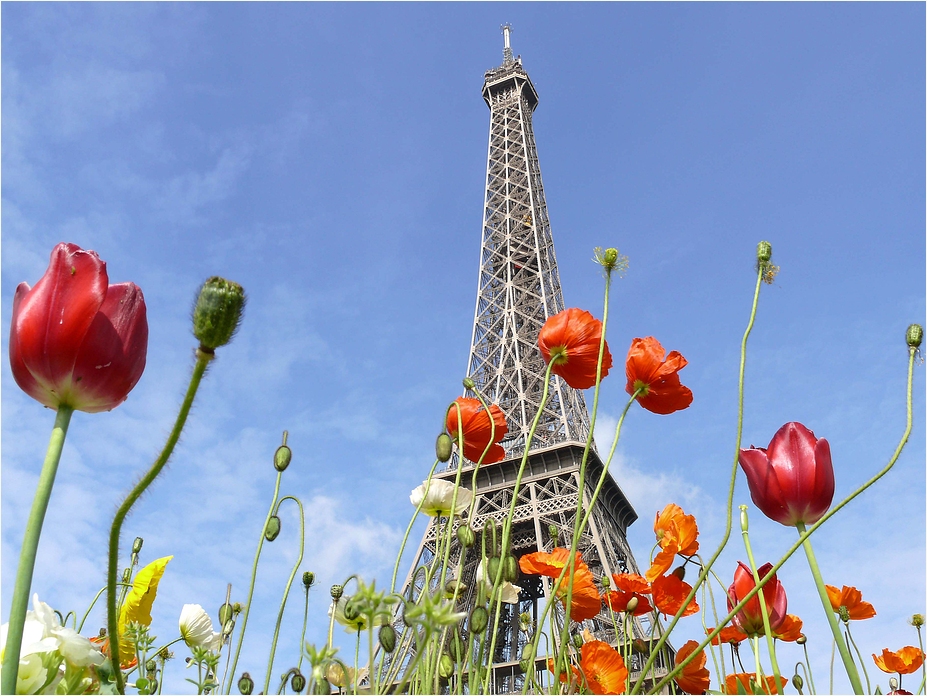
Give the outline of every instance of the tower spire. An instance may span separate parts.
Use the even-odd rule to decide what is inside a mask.
[[[510,35],[512,27],[507,23],[500,26],[504,37],[503,62],[503,66],[510,66],[514,61],[513,54],[510,43]]]

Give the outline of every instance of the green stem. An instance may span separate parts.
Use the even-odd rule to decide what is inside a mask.
[[[828,693],[834,694],[833,684],[834,678],[834,665],[836,650],[836,642],[833,642],[830,660],[829,675],[829,689]]]
[[[69,424],[74,409],[69,406],[62,405],[58,409],[32,506],[26,525],[15,582],[11,606],[8,632],[2,668],[2,693],[15,694],[23,634],[40,536]]]
[[[855,694],[864,694],[856,666],[839,626],[836,615],[834,612],[810,542],[805,534],[806,530],[804,523],[800,521],[795,525],[803,539],[802,543],[815,584],[824,609],[827,620],[834,637],[836,645],[852,687]]]
[[[802,646],[804,653],[805,660],[804,665],[810,686],[810,690],[812,694],[817,694],[816,689],[814,685],[810,662],[807,649],[807,643],[805,642]]]
[[[851,644],[856,652],[857,656],[860,661],[860,667],[862,668],[864,677],[866,681],[866,693],[871,693],[871,686],[863,657],[851,634],[849,621],[846,624],[846,635],[850,644]]]
[[[298,557],[289,577],[282,599],[279,610],[272,641],[264,687],[263,692],[268,694],[274,657],[285,607],[290,589],[303,559],[305,530],[303,506],[299,500],[292,496],[285,496],[278,501],[274,515],[279,511],[280,505],[287,499],[293,500],[298,506],[300,515],[300,544]]]

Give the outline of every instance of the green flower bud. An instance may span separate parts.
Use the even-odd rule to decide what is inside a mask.
[[[650,653],[650,647],[648,643],[642,639],[637,638],[632,641],[631,648],[632,646],[632,651],[639,654],[646,655]]]
[[[313,586],[315,579],[314,573],[310,571],[303,572],[302,581],[304,586],[307,591]]]
[[[465,657],[465,646],[458,633],[455,631],[448,644],[449,652],[453,659],[457,662],[463,661]]]
[[[503,564],[503,579],[508,582],[514,582],[518,578],[519,568],[518,562],[511,554],[505,557]]]
[[[475,387],[475,382],[469,377],[463,379],[463,384],[464,388],[468,390],[473,390]]]
[[[282,472],[289,466],[292,456],[292,451],[287,445],[282,445],[275,450],[274,459],[274,467],[277,471]]]
[[[492,557],[488,559],[488,580],[495,585],[496,580],[499,575],[501,564],[502,562],[500,558],[496,557]]]
[[[246,696],[252,694],[254,686],[254,682],[249,673],[245,671],[237,683],[240,693]]]
[[[234,602],[232,606],[233,611],[236,615],[241,613],[242,612],[244,608],[242,604],[238,602]]]
[[[638,607],[639,601],[637,596],[632,596],[628,601],[626,607],[626,613],[633,613],[636,609]]]
[[[552,540],[555,547],[558,545],[559,539],[559,531],[555,524],[550,524],[548,528],[549,535]]]
[[[487,609],[482,606],[477,606],[471,611],[469,623],[471,631],[475,634],[481,634],[487,627],[489,618]]]
[[[151,659],[145,663],[145,668],[147,672],[152,672],[156,670],[157,664],[155,660]]]
[[[680,581],[684,580],[685,576],[685,566],[681,565],[672,571],[672,574],[676,576]]]
[[[757,246],[757,260],[761,263],[767,263],[771,258],[772,248],[770,243],[766,241],[761,241]]]
[[[919,628],[923,626],[925,622],[925,617],[921,614],[914,614],[910,621],[911,625],[915,627],[915,628]]]
[[[275,515],[269,518],[264,533],[265,539],[269,542],[273,542],[278,536],[281,530],[281,519]]]
[[[151,694],[157,693],[158,685],[158,680],[154,678],[148,679],[148,687],[147,691]]]
[[[209,353],[231,341],[240,323],[246,299],[241,285],[216,276],[208,279],[203,285],[193,311],[193,334],[200,342],[200,348]]]
[[[803,634],[802,633],[796,641],[797,645],[805,645],[807,641],[807,636]]]
[[[127,583],[130,581],[131,577],[131,567],[128,567],[124,569],[122,576],[122,582]]]
[[[218,612],[219,623],[223,625],[232,618],[233,614],[233,606],[227,603],[222,604]]]
[[[572,639],[574,646],[577,650],[581,649],[584,641],[580,634],[574,634]]]
[[[453,443],[450,437],[447,433],[440,433],[437,438],[435,447],[436,451],[436,458],[442,462],[447,462],[451,456]]]
[[[317,677],[313,684],[313,693],[317,695],[327,695],[331,694],[331,684],[323,677]]]
[[[455,666],[453,661],[447,653],[441,655],[438,668],[439,674],[442,678],[447,679],[453,675]]]
[[[919,325],[913,324],[908,327],[906,334],[906,341],[908,346],[916,348],[920,347],[923,337],[924,329]]]
[[[792,679],[792,685],[801,693],[803,686],[803,679],[797,672]]]
[[[297,671],[297,672],[293,674],[290,681],[292,689],[297,693],[301,693],[305,689],[306,685],[306,680],[303,674]]]
[[[396,633],[392,626],[387,624],[380,627],[378,635],[379,644],[386,653],[392,653],[396,646]]]
[[[344,617],[349,621],[356,621],[360,616],[360,610],[357,602],[354,601],[353,597],[346,601],[343,610]]]
[[[136,537],[133,543],[132,548],[132,554],[139,554],[142,548],[143,544],[143,538],[139,537]]]
[[[468,548],[473,546],[475,543],[475,534],[469,526],[465,525],[460,525],[456,531],[457,538],[461,545]]]
[[[600,583],[603,588],[605,589],[609,589],[611,581],[607,575],[603,575],[600,579]]]
[[[534,651],[534,647],[532,643],[528,642],[524,647],[522,652],[521,659],[529,662],[533,660],[535,655]]]
[[[343,596],[344,592],[344,586],[335,584],[331,586],[330,591],[330,595],[333,600],[337,601]]]

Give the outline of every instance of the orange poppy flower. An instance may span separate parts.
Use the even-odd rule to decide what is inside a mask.
[[[687,408],[693,401],[692,392],[680,383],[678,372],[687,365],[686,359],[676,351],[672,351],[664,360],[665,350],[653,336],[633,339],[626,361],[627,392],[633,395],[638,389],[642,390],[637,400],[643,408],[655,413],[664,415]]]
[[[748,637],[745,633],[735,626],[727,626],[721,630],[719,634],[712,638],[711,643],[713,645],[727,644],[738,645]],[[708,628],[705,635],[711,634],[715,628]]]
[[[553,363],[552,372],[562,378],[570,386],[576,389],[584,389],[595,386],[599,351],[602,334],[602,323],[587,311],[574,308],[569,308],[547,319],[539,334],[538,341],[540,349],[546,363]],[[604,348],[601,377],[606,377],[612,365],[612,357],[606,344]]]
[[[125,670],[134,668],[138,663],[137,655],[135,654],[134,645],[129,642],[124,635],[120,640],[120,653],[123,658],[120,662],[121,668]],[[110,656],[110,642],[108,636],[92,636],[88,640],[98,648],[103,655],[109,660]],[[126,656],[131,650],[131,657],[127,659]],[[123,650],[124,645],[126,649]]]
[[[840,607],[845,607],[851,620],[859,620],[871,618],[875,616],[876,612],[872,604],[867,602],[862,601],[861,593],[857,588],[850,586],[844,586],[839,590],[834,586],[826,585],[827,593],[834,611],[839,614],[840,612]]]
[[[681,690],[688,694],[705,694],[710,684],[710,674],[706,666],[707,658],[703,649],[675,678],[677,684]],[[698,641],[690,640],[679,649],[675,657],[675,664],[678,665],[688,657],[698,646]]]
[[[802,634],[803,621],[795,615],[787,614],[785,618],[778,628],[773,630],[773,634],[774,638],[787,642],[792,642],[797,641]]]
[[[643,577],[637,574],[631,573],[624,573],[620,574],[613,574],[612,579],[615,586],[618,590],[625,592],[630,592],[638,594],[650,594],[651,590],[650,583]]]
[[[758,683],[757,678],[755,673],[738,673],[726,675],[724,693],[729,694],[737,694],[743,692],[750,694],[754,693],[753,685],[755,685],[761,688],[763,693],[770,694],[777,694],[774,676],[764,676],[762,684]],[[784,689],[788,682],[785,677],[780,677],[782,689]],[[738,681],[739,683],[742,691],[738,691]]]
[[[481,462],[485,464],[498,462],[505,458],[505,449],[497,443],[507,434],[507,426],[504,415],[498,405],[491,403],[488,415],[477,398],[459,397],[453,402],[459,405],[464,441],[464,456],[471,461],[475,462],[479,461],[487,447],[492,444]],[[447,413],[446,426],[450,435],[456,441],[458,434],[458,409],[452,406]],[[493,422],[496,428],[493,433]]]
[[[639,602],[633,612],[633,616],[640,616],[651,612],[653,609],[647,597],[633,592],[626,592],[619,590],[612,590],[602,597],[603,601],[615,612],[623,612],[627,611],[628,602],[635,596]]]
[[[671,574],[655,579],[652,584],[653,603],[660,612],[667,615],[675,615],[692,589],[690,585],[679,579],[676,575]],[[694,596],[683,612],[682,616],[688,616],[700,611]]]
[[[654,530],[661,549],[646,573],[646,579],[651,582],[670,568],[677,554],[688,557],[698,552],[699,545],[697,540],[698,534],[697,524],[693,515],[686,515],[679,505],[670,502],[661,512],[657,513],[654,525]]]
[[[884,672],[889,673],[909,674],[919,670],[924,661],[924,654],[919,647],[907,646],[897,651],[892,652],[884,648],[881,656],[872,655],[877,666]]]
[[[576,622],[595,617],[601,610],[601,598],[592,574],[583,560],[580,553],[576,551],[575,570],[569,617]],[[555,548],[551,553],[541,552],[526,554],[519,559],[520,570],[527,574],[542,575],[557,579],[569,561],[569,549]],[[556,594],[564,600],[568,587],[568,575],[565,575]]]
[[[576,685],[582,682],[582,677],[578,669],[571,665],[570,668],[572,670],[573,680]],[[548,658],[547,665],[549,671],[556,676],[555,667],[555,663],[552,658]],[[566,684],[568,675],[565,671],[559,674],[559,681]]]
[[[610,644],[596,640],[584,643],[581,649],[580,669],[590,690],[596,695],[607,694],[621,694],[625,693],[629,673],[622,657]]]

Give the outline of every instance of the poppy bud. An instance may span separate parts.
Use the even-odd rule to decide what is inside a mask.
[[[529,663],[533,660],[535,654],[533,644],[529,641],[524,647],[522,652],[521,659]]]
[[[924,331],[920,325],[913,324],[908,327],[906,334],[906,341],[908,346],[917,348],[921,345]]]
[[[245,302],[245,295],[241,285],[216,276],[207,280],[202,287],[193,312],[193,334],[199,341],[204,352],[211,353],[217,348],[230,342],[240,323]]]
[[[461,525],[456,531],[457,538],[461,545],[468,548],[473,546],[475,542],[475,534],[469,526]]]
[[[801,676],[796,673],[792,679],[792,685],[801,693],[803,686],[803,680]]]
[[[628,600],[625,611],[628,613],[633,613],[636,609],[638,607],[639,601],[637,596],[633,596]]]
[[[331,694],[331,686],[329,682],[323,677],[316,677],[313,686],[313,693],[321,695],[327,695]]]
[[[487,609],[482,606],[477,606],[471,611],[469,624],[473,633],[480,634],[487,628],[489,618]]]
[[[281,530],[281,519],[275,515],[269,518],[264,533],[265,539],[269,542],[273,542],[278,536]]]
[[[453,675],[454,671],[454,663],[450,656],[445,653],[440,657],[438,670],[441,677],[447,679]]]
[[[141,551],[143,544],[143,538],[139,537],[136,537],[133,543],[132,548],[132,553],[137,555]]]
[[[392,626],[387,624],[380,627],[378,637],[379,643],[385,652],[392,653],[396,646],[396,633]]]
[[[919,628],[925,624],[925,617],[921,614],[914,614],[910,621],[911,625],[915,627],[915,628]]]
[[[488,578],[490,582],[494,584],[499,576],[500,569],[502,561],[497,557],[488,558]]]
[[[282,472],[288,467],[291,461],[292,453],[291,449],[287,445],[282,445],[275,450],[274,459],[274,467],[277,471]]]
[[[147,691],[152,694],[157,693],[158,685],[158,680],[154,678],[150,678],[148,684]]]
[[[607,575],[603,575],[600,579],[600,583],[603,588],[605,589],[609,589],[610,587],[611,582]]]
[[[548,532],[551,539],[555,548],[558,544],[559,540],[559,533],[558,529],[555,524],[550,524],[548,528]]]
[[[475,387],[475,383],[471,378],[467,377],[468,378],[464,378],[463,383],[464,388],[469,390],[473,390]]]
[[[253,680],[248,672],[244,672],[237,683],[240,693],[246,696],[250,695],[253,692],[254,684]]]
[[[513,555],[507,555],[503,562],[503,579],[508,582],[514,582],[518,577],[518,569],[519,571],[518,563]]]
[[[344,593],[344,589],[342,585],[336,585],[331,586],[330,590],[330,594],[333,600],[338,601],[342,597]]]
[[[354,600],[354,598],[350,598],[345,604],[343,609],[344,617],[349,621],[356,621],[360,616],[360,610],[357,604]]]
[[[638,638],[633,640],[631,645],[632,651],[641,654],[646,655],[650,653],[650,648],[647,642],[642,639]]]
[[[314,573],[310,571],[303,572],[302,581],[304,586],[307,591],[313,586],[315,579]]]
[[[301,693],[306,686],[306,680],[303,674],[297,671],[291,678],[291,681],[290,681],[292,689],[297,693]]]
[[[741,527],[743,532],[748,532],[749,527],[747,511],[747,505],[740,505],[740,521]]]
[[[581,649],[584,641],[580,634],[574,634],[573,639],[573,644],[576,649]]]
[[[218,612],[219,623],[223,625],[232,618],[233,611],[233,607],[227,603],[222,604]]]
[[[450,437],[447,433],[440,433],[437,438],[435,447],[436,451],[436,458],[442,462],[446,462],[450,459],[452,451],[452,441]]]
[[[458,662],[462,662],[465,657],[465,646],[458,633],[455,632],[450,641],[448,646],[449,648],[449,652],[453,659]]]
[[[123,570],[122,580],[124,583],[128,583],[131,578],[131,567],[128,567]]]
[[[676,568],[672,571],[672,574],[677,577],[680,581],[684,580],[685,576],[685,566],[681,565]]]
[[[157,664],[155,660],[151,659],[145,663],[145,668],[147,672],[153,672],[157,669]]]
[[[757,260],[761,263],[767,263],[771,258],[772,249],[770,243],[766,241],[761,241],[757,247]]]
[[[807,641],[807,638],[805,634],[801,634],[797,640],[796,639],[796,643],[799,645],[805,645]]]

